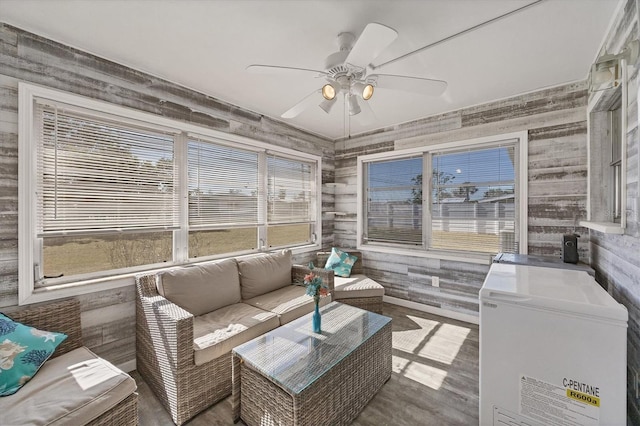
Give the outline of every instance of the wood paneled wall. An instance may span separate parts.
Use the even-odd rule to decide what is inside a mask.
[[[586,218],[587,169],[586,82],[562,86],[427,118],[385,129],[382,131],[336,141],[335,181],[348,184],[338,189],[335,200],[336,210],[348,213],[344,216],[335,216],[335,244],[344,247],[354,247],[356,243],[356,200],[357,184],[356,163],[358,155],[397,150],[528,130],[529,143],[528,154],[528,204],[528,250],[530,254],[560,256],[562,235],[575,231],[583,237],[579,243],[580,258],[589,260],[588,230],[576,226],[579,220]],[[478,316],[478,293],[490,266],[459,261],[420,258],[415,256],[382,254],[363,249],[365,272],[384,285],[387,295],[473,316]],[[431,286],[432,276],[439,276],[440,288]]]
[[[63,45],[5,24],[0,24],[0,307],[17,304],[18,268],[18,240],[18,81],[24,81],[81,95],[225,132],[244,136],[271,144],[323,156],[323,182],[332,182],[334,178],[334,143],[282,123],[155,77]],[[127,287],[79,296],[81,303],[83,337],[86,345],[97,353],[116,364],[131,363],[135,358],[135,295],[133,285]],[[326,214],[323,223],[323,242],[330,247],[333,242],[333,217]],[[329,189],[323,196],[323,211],[334,211],[333,192]]]
[[[634,424],[640,424],[640,402],[636,397],[633,382],[633,371],[640,372],[640,181],[640,150],[638,122],[638,88],[640,84],[639,72],[640,64],[630,71],[628,86],[627,167],[627,208],[626,213],[627,225],[623,236],[591,231],[590,235],[592,267],[596,270],[598,280],[616,300],[626,306],[629,315],[628,328],[627,374],[628,380],[628,415]],[[616,20],[604,43],[607,52],[618,53],[627,41],[639,38],[637,2],[633,0],[628,0]]]

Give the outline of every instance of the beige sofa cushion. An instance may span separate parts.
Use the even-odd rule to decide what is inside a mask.
[[[236,259],[227,259],[221,261],[178,268],[162,273],[159,277],[157,285],[158,291],[162,296],[196,316],[201,315],[232,304],[240,302],[240,287]]]
[[[302,286],[293,285],[288,286],[254,298],[244,301],[244,303],[278,314],[280,318],[280,324],[285,324],[314,310],[314,302],[312,297],[305,294],[306,288]],[[320,297],[320,306],[323,306],[331,302],[331,296]]]
[[[199,365],[229,353],[232,348],[248,341],[278,327],[279,323],[277,316],[273,313],[265,311],[243,303],[237,303],[198,317],[194,317],[194,364]]]
[[[241,291],[242,299],[247,300],[291,284],[291,275],[292,259],[290,250],[285,250],[280,253],[259,256],[238,260],[238,268],[240,275]]]
[[[81,347],[58,357],[48,360],[31,380],[15,394],[0,398],[0,423],[4,425],[28,424],[33,425],[78,425],[90,422],[121,402],[136,390],[136,383],[131,377],[103,359],[97,356],[85,347]]]
[[[367,276],[358,274],[359,275],[352,275],[348,278],[338,277],[334,277],[334,284],[333,299],[336,300],[352,298],[375,297],[384,296],[384,287]]]

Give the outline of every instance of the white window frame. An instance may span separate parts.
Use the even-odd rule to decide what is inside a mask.
[[[414,248],[407,245],[377,242],[364,242],[364,235],[365,227],[364,216],[365,178],[364,173],[365,163],[381,160],[403,159],[418,154],[426,154],[438,151],[453,150],[461,148],[481,148],[494,145],[503,141],[517,140],[515,144],[518,158],[517,171],[517,192],[516,196],[518,204],[517,214],[519,246],[519,254],[527,254],[528,244],[528,131],[521,131],[512,133],[497,135],[412,148],[408,149],[358,156],[357,165],[357,246],[359,250],[364,250],[446,260],[462,261],[480,264],[490,264],[492,256],[481,253],[442,251],[427,248],[427,241],[423,239],[423,245]],[[429,211],[424,211],[423,227],[425,226]],[[423,172],[423,176],[430,176],[430,173]],[[427,232],[423,228],[423,235]]]
[[[320,156],[273,145],[241,136],[222,132],[85,97],[19,81],[18,169],[18,246],[18,304],[22,305],[123,287],[133,284],[135,274],[141,273],[141,269],[112,275],[95,274],[95,276],[79,277],[76,281],[55,282],[45,287],[35,287],[35,262],[40,260],[41,245],[36,235],[36,200],[35,193],[37,173],[36,150],[33,144],[36,134],[33,105],[36,99],[44,99],[94,111],[96,115],[115,116],[125,124],[135,122],[162,129],[176,134],[174,162],[179,165],[178,192],[181,199],[187,200],[186,143],[190,134],[220,140],[227,144],[265,153],[270,152],[315,164],[315,175],[314,188],[316,195],[312,207],[315,220],[312,244],[290,248],[295,253],[318,251],[322,246],[322,199],[321,180],[322,160]],[[188,219],[187,203],[183,201],[180,205],[180,230],[174,232],[174,259],[170,267],[191,262],[187,257]],[[230,257],[230,253],[222,255],[191,259],[192,264],[218,258]],[[148,271],[166,269],[158,269],[149,264]],[[261,251],[257,249],[252,255]]]
[[[587,132],[588,148],[587,155],[588,169],[587,192],[587,220],[580,221],[580,226],[608,234],[624,234],[626,226],[627,204],[627,182],[628,94],[628,76],[626,59],[622,58],[620,62],[621,73],[620,86],[595,92],[588,104],[587,111]],[[602,158],[602,151],[611,150],[610,141],[602,132],[610,129],[611,125],[609,121],[609,99],[616,90],[621,90],[620,121],[621,144],[620,171],[620,219],[617,223],[612,216],[613,200],[614,196],[610,158]]]

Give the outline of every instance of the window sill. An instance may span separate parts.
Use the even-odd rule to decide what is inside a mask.
[[[134,278],[135,274],[127,274],[98,279],[74,282],[43,287],[39,287],[27,292],[20,292],[19,297],[19,305],[23,305],[47,301],[103,291],[134,285]]]
[[[616,234],[620,235],[624,234],[624,229],[619,223],[605,222],[580,221],[579,225],[586,228],[607,234]]]
[[[135,284],[135,276],[139,274],[154,273],[173,268],[200,263],[212,262],[224,259],[219,257],[214,259],[199,259],[183,264],[172,264],[165,267],[157,268],[146,270],[140,270],[135,272],[98,278],[79,280],[79,281],[55,284],[44,287],[25,289],[19,289],[19,305],[24,305],[87,294],[115,289],[123,287],[132,286]],[[320,244],[302,246],[289,248],[293,255],[319,251],[322,248]],[[228,257],[238,258],[256,256],[274,251],[284,250],[282,249],[276,249],[265,252],[257,252],[244,255],[234,256]]]
[[[362,251],[368,251],[382,253],[394,254],[406,256],[454,261],[485,265],[490,265],[495,254],[483,253],[456,253],[433,251],[425,251],[424,249],[414,250],[396,247],[392,247],[366,244],[360,244],[357,248]]]

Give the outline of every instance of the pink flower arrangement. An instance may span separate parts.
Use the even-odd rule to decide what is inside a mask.
[[[311,272],[304,277],[304,283],[306,287],[306,294],[313,297],[316,302],[317,302],[320,296],[324,296],[328,295],[328,288],[323,282],[321,278],[312,272]]]

